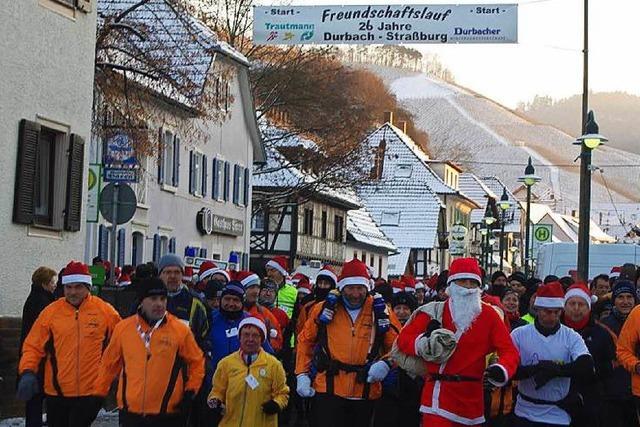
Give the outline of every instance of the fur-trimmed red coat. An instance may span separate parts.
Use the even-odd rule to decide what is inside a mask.
[[[426,380],[422,392],[420,412],[436,415],[460,424],[469,425],[478,425],[484,422],[484,406],[482,377],[486,367],[486,356],[494,352],[499,356],[498,364],[503,370],[507,378],[511,378],[515,372],[519,363],[519,353],[512,341],[506,326],[495,310],[488,304],[482,302],[482,309],[467,331],[459,337],[456,349],[447,362],[441,365],[429,362],[425,362],[429,374],[458,375],[475,378],[477,381],[463,381],[459,382]],[[416,342],[424,333],[431,319],[427,313],[419,313],[412,322],[402,329],[398,338],[398,347],[404,354],[416,356]],[[451,315],[450,305],[446,301],[442,317],[442,327],[456,332]]]

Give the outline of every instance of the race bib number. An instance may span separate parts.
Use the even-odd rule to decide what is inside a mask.
[[[255,377],[251,374],[250,374],[244,378],[249,387],[253,390],[255,390],[259,385],[259,383]]]
[[[226,337],[228,338],[233,337],[238,335],[238,328],[236,327],[229,329],[226,330]]]

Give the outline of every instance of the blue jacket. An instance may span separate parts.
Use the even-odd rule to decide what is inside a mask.
[[[239,323],[245,318],[250,316],[247,312],[243,312],[241,317],[235,320],[227,318],[218,310],[212,310],[209,322],[210,327],[209,330],[208,341],[211,346],[209,362],[209,368],[204,382],[205,390],[210,390],[212,376],[216,369],[219,362],[225,357],[239,350],[240,347],[238,329]],[[268,340],[265,340],[262,347],[268,353],[273,355],[275,353]]]

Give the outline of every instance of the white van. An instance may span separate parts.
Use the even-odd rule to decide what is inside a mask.
[[[553,275],[560,277],[570,275],[570,271],[577,269],[577,243],[548,243],[540,246],[537,256],[536,273],[536,277],[543,279],[548,275]],[[640,246],[633,244],[591,244],[589,256],[589,277],[590,279],[600,274],[609,274],[613,266],[621,266],[626,263],[640,264]]]

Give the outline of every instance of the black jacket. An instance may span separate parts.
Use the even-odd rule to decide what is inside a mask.
[[[603,397],[608,400],[632,400],[631,374],[616,362],[616,345],[618,337],[626,318],[618,313],[615,310],[607,317],[601,320],[601,323],[616,335],[616,339],[607,331],[609,335],[608,350],[607,354],[611,357],[609,360],[612,366],[612,370],[610,374],[601,378],[603,393]]]
[[[54,301],[54,295],[46,290],[41,286],[33,284],[31,286],[31,291],[26,300],[23,308],[20,347],[22,350],[22,344],[32,327],[40,313],[51,303]]]

